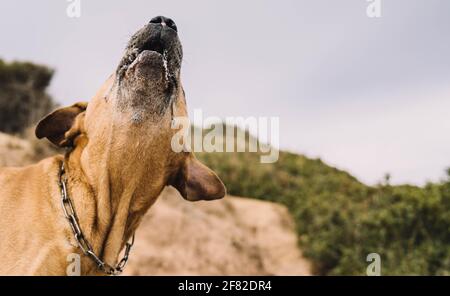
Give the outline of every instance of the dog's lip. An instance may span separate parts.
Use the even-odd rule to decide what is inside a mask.
[[[131,68],[135,67],[138,64],[144,64],[149,62],[152,60],[154,61],[156,56],[161,63],[161,66],[163,66],[167,63],[165,57],[165,55],[153,50],[144,50],[139,52],[135,58],[131,62],[128,67]]]
[[[173,80],[176,76],[180,68],[182,55],[181,46],[177,36],[163,30],[159,31],[153,29],[155,28],[144,27],[142,31],[138,31],[130,40],[124,55],[119,64],[116,71],[118,79],[120,80],[124,78],[129,70],[139,67],[146,67],[150,66],[164,69],[166,73],[165,74],[167,80]],[[138,58],[144,53],[154,53],[151,58],[148,56],[143,59]],[[158,63],[162,60],[162,64]]]
[[[122,69],[126,69],[135,65],[141,60],[139,57],[142,57],[143,53],[147,54],[152,53],[156,54],[161,57],[165,66],[167,63],[167,56],[165,47],[161,39],[157,39],[155,40],[149,40],[140,47],[136,47],[129,49],[124,62],[121,66]]]
[[[132,51],[133,54],[130,57],[130,63],[133,63],[137,58],[139,56],[144,52],[153,52],[157,53],[162,56],[165,55],[166,50],[162,40],[160,38],[152,40],[149,40],[139,47],[135,47]]]

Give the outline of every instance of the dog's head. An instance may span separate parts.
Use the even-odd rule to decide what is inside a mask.
[[[119,181],[125,183],[134,180],[148,180],[142,186],[136,185],[141,194],[158,195],[165,185],[174,185],[185,199],[193,201],[218,199],[225,195],[225,187],[216,174],[197,160],[191,152],[174,152],[171,147],[171,139],[177,132],[171,125],[173,117],[187,116],[185,97],[180,78],[180,72],[182,57],[182,48],[175,23],[170,19],[163,17],[156,17],[134,35],[129,42],[124,55],[115,72],[102,87],[90,103],[79,103],[69,107],[57,110],[42,120],[37,126],[36,134],[39,139],[45,137],[58,146],[73,147],[72,151],[79,149],[82,161],[89,164],[105,162],[110,172],[119,176]],[[97,176],[87,176],[89,180]]]

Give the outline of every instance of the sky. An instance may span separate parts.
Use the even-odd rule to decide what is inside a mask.
[[[393,184],[408,183],[422,185],[428,181],[440,181],[450,161],[450,0],[381,0],[381,18],[369,18],[366,13],[368,1],[358,0],[210,1],[205,0],[175,1],[130,0],[126,1],[80,0],[81,13],[79,18],[69,18],[65,10],[71,3],[65,0],[9,1],[0,1],[0,58],[8,60],[27,60],[47,65],[57,70],[49,91],[61,104],[70,104],[82,100],[89,100],[116,67],[130,36],[156,15],[164,15],[175,19],[184,49],[182,76],[190,114],[196,109],[202,109],[205,116],[278,116],[280,121],[280,148],[319,158],[329,164],[348,171],[367,184],[375,184],[390,172]]]

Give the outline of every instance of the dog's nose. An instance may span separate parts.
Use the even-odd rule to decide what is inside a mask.
[[[175,23],[172,19],[162,16],[158,16],[153,18],[149,21],[151,22],[149,23],[160,24],[163,26],[167,26],[177,32],[177,27]]]

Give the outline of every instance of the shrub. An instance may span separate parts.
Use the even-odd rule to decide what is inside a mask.
[[[225,183],[230,194],[240,196],[245,196],[282,203],[288,207],[296,222],[300,244],[305,256],[311,259],[315,273],[325,275],[365,275],[367,265],[366,256],[371,253],[378,253],[381,257],[381,273],[387,275],[404,275],[409,274],[432,275],[448,275],[450,271],[450,170],[449,181],[438,184],[430,184],[423,188],[412,186],[390,186],[388,182],[374,187],[366,186],[347,173],[326,165],[319,159],[310,159],[303,156],[287,152],[280,152],[279,161],[273,164],[260,164],[258,153],[197,153],[199,158],[218,173]]]
[[[46,89],[50,82],[53,75],[53,71],[47,67],[26,62],[18,62],[6,63],[0,59],[0,131],[10,133],[22,133],[26,128],[35,123],[43,116],[52,110],[55,106],[51,97],[46,93]]]

